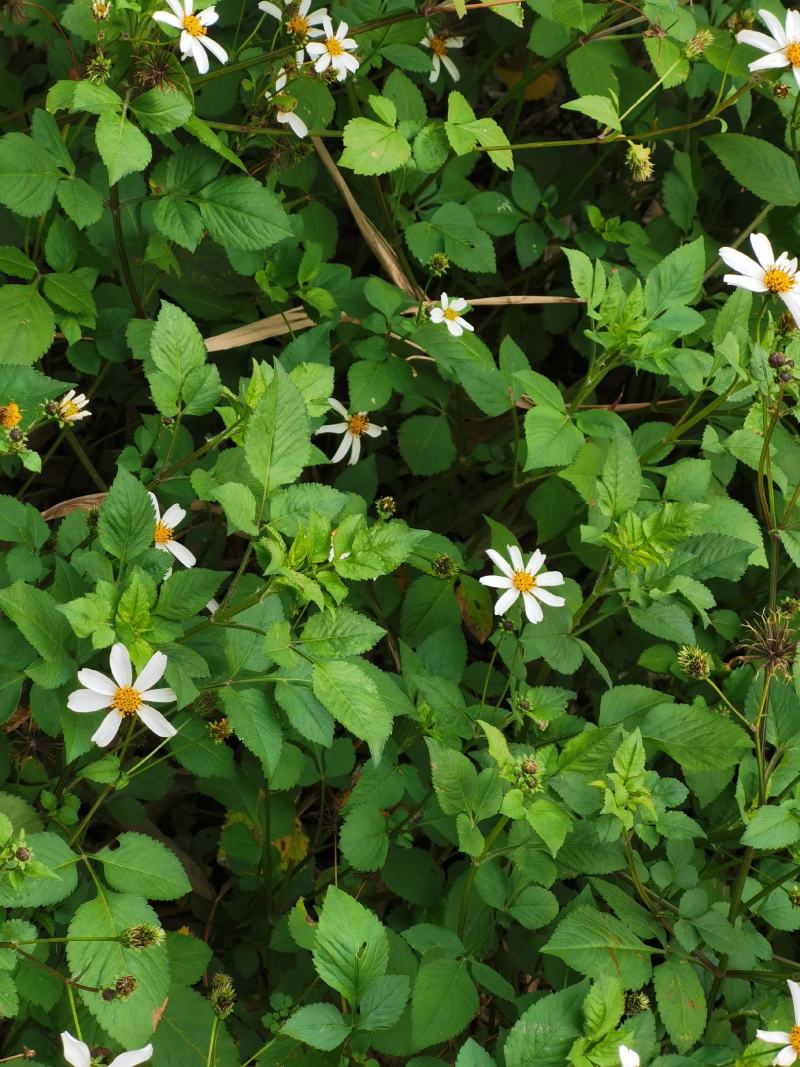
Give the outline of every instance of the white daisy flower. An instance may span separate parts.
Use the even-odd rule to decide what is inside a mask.
[[[795,1024],[789,1032],[756,1030],[756,1038],[767,1043],[783,1046],[772,1061],[774,1067],[791,1067],[800,1057],[800,985],[794,981],[788,980],[787,982],[792,1000],[795,1020]],[[762,18],[765,13],[761,12]]]
[[[288,77],[287,71],[281,68],[275,83],[274,92],[265,92],[266,100],[274,102],[276,109],[276,120],[280,123],[288,125],[298,138],[305,138],[308,134],[308,128],[304,121],[295,112],[296,101],[290,96],[283,93]],[[296,62],[299,66],[303,61],[303,51],[296,53]]]
[[[387,428],[370,423],[367,412],[359,412],[351,416],[345,407],[334,398],[328,398],[328,404],[344,418],[344,422],[336,423],[321,427],[314,432],[318,434],[332,433],[343,435],[343,440],[330,462],[335,463],[343,459],[348,450],[350,450],[349,464],[355,464],[360,457],[361,445],[361,438],[365,435],[376,438]]]
[[[109,708],[110,710],[92,737],[92,741],[101,747],[105,747],[113,741],[124,718],[136,715],[156,735],[163,738],[172,737],[177,732],[164,716],[145,702],[170,703],[178,699],[171,688],[150,688],[163,677],[167,664],[167,655],[156,651],[133,682],[132,677],[132,666],[129,652],[123,644],[117,643],[111,647],[110,658],[111,679],[98,671],[84,668],[78,671],[78,681],[85,687],[70,694],[67,703],[69,710],[80,713],[90,713]]]
[[[784,26],[779,18],[768,10],[762,9],[758,14],[770,31],[771,35],[751,30],[743,30],[738,33],[736,38],[738,42],[750,45],[766,53],[763,57],[749,64],[749,70],[753,72],[763,70],[791,67],[796,81],[800,86],[800,12],[793,10],[786,11]]]
[[[495,606],[495,615],[505,614],[522,595],[526,615],[529,622],[538,624],[543,618],[541,603],[558,608],[565,604],[564,598],[549,592],[545,587],[564,585],[563,573],[556,571],[539,572],[547,557],[539,549],[535,550],[525,566],[520,548],[513,546],[507,546],[510,563],[499,553],[489,548],[486,554],[503,574],[484,576],[478,580],[485,586],[507,590],[499,598]]]
[[[166,0],[171,11],[157,11],[152,16],[155,20],[181,30],[180,45],[183,61],[191,55],[200,74],[206,74],[209,68],[208,51],[223,64],[227,62],[228,54],[222,46],[208,37],[207,28],[217,22],[219,17],[214,6],[210,6],[195,14],[193,0]]]
[[[309,14],[311,0],[301,0],[298,6],[295,0],[283,0],[284,7],[282,11],[279,5],[268,0],[262,0],[258,5],[259,10],[271,16],[281,23],[289,34],[302,39],[318,37],[322,35],[322,30],[318,28],[328,15],[327,9],[321,8]]]
[[[334,35],[332,22],[326,12],[322,20],[323,32],[323,40],[309,42],[306,46],[306,51],[309,57],[314,63],[314,67],[317,73],[322,73],[330,67],[336,72],[337,80],[342,81],[346,79],[348,72],[353,73],[358,70],[359,62],[353,55],[348,54],[358,48],[355,40],[347,37],[348,27],[347,23],[341,22]]]
[[[87,408],[90,400],[82,393],[76,394],[76,390],[70,389],[57,403],[57,416],[62,423],[73,423],[90,416],[91,412]]]
[[[174,528],[186,518],[186,512],[183,508],[176,504],[171,505],[162,516],[157,499],[151,491],[149,495],[155,514],[154,547],[160,550],[168,552],[188,569],[196,564],[196,558],[192,552],[182,544],[174,539]]]
[[[426,37],[420,42],[423,46],[432,49],[432,62],[433,68],[429,79],[431,83],[437,82],[443,66],[454,81],[458,82],[460,78],[460,73],[455,63],[448,55],[449,50],[464,48],[464,37],[448,37],[437,35],[432,28],[428,27]]]
[[[621,1044],[618,1049],[621,1067],[640,1067],[640,1059],[638,1055],[633,1049]]]
[[[430,320],[436,324],[444,323],[452,336],[457,337],[462,336],[464,329],[474,333],[474,327],[467,322],[460,314],[467,306],[467,301],[462,298],[449,299],[447,294],[443,292],[440,299],[440,306],[435,306],[430,309],[429,314]]]
[[[719,248],[719,255],[725,264],[739,273],[724,275],[724,281],[728,284],[760,293],[768,292],[778,296],[786,305],[796,322],[800,325],[800,278],[797,271],[797,259],[790,259],[785,251],[776,258],[769,239],[762,233],[753,233],[750,238],[750,243],[756,256],[756,261],[735,249],[727,247]]]
[[[64,1059],[72,1067],[91,1067],[92,1061],[90,1049],[85,1043],[75,1038],[65,1030],[61,1035]],[[150,1059],[153,1053],[153,1047],[151,1043],[142,1048],[123,1053],[117,1056],[109,1063],[107,1067],[134,1067],[145,1062]]]
[[[99,21],[103,21],[108,18],[111,10],[111,3],[106,0],[94,0],[91,6],[92,16]]]

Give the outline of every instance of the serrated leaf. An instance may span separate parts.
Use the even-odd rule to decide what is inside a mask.
[[[119,836],[115,847],[107,846],[93,855],[93,859],[102,863],[106,879],[112,888],[124,893],[139,893],[153,900],[173,900],[190,892],[191,888],[188,878],[177,856],[161,842],[140,833],[126,832]]]

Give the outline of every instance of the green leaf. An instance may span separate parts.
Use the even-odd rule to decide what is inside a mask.
[[[658,1010],[671,1039],[679,1053],[684,1053],[698,1041],[704,1032],[706,1021],[706,1000],[702,985],[693,966],[686,960],[669,959],[654,969],[653,978]]]
[[[310,429],[303,398],[296,386],[280,365],[277,363],[272,377],[248,422],[244,437],[244,452],[247,463],[256,481],[262,488],[262,505],[268,494],[277,487],[293,482],[298,478],[309,459],[310,451]]]
[[[339,160],[339,165],[353,170],[358,175],[377,175],[389,173],[403,166],[411,156],[411,146],[402,134],[391,126],[365,118],[353,118],[344,127],[344,150]],[[391,101],[383,101],[385,105]]]
[[[549,891],[538,886],[526,886],[519,894],[513,903],[509,905],[508,912],[520,925],[529,930],[537,930],[549,924],[558,915],[559,907],[556,897]]]
[[[720,717],[718,713],[695,705],[691,706],[663,704],[649,711],[641,726],[642,735],[678,762],[685,771],[711,771],[736,765],[752,746],[751,738],[736,724]]]
[[[384,864],[388,853],[389,841],[386,819],[380,809],[364,803],[349,812],[342,823],[340,834],[340,849],[346,861],[357,871],[376,871]]]
[[[572,462],[584,444],[584,435],[570,420],[569,415],[562,411],[543,405],[536,405],[525,414],[525,432],[527,448],[526,470],[566,466]]]
[[[43,285],[45,296],[60,308],[67,310],[92,323],[94,322],[96,313],[96,306],[91,290],[77,273],[73,274],[60,272],[56,272],[44,276]]]
[[[24,874],[20,882],[12,887],[6,880],[7,876],[0,877],[0,906],[14,909],[48,907],[63,901],[74,892],[78,883],[77,867],[79,859],[59,835],[47,832],[42,833],[28,832],[25,845],[31,850],[32,860],[45,866],[54,877],[41,877],[28,873]],[[1,805],[7,815],[11,817],[6,798]]]
[[[345,656],[355,656],[368,651],[385,635],[386,631],[366,616],[354,611],[350,608],[343,607],[334,612],[318,612],[304,625],[300,639],[312,656],[324,658],[335,658]]]
[[[354,899],[334,886],[329,886],[319,917],[313,952],[313,962],[318,975],[329,986],[341,994],[353,1006],[359,1003],[370,985],[385,974],[388,962],[389,946],[386,931],[375,915]]]
[[[174,983],[170,988],[163,1013],[159,1010],[157,1039],[153,1041],[154,1047],[152,1067],[206,1067],[212,1032],[216,1020],[208,998],[195,991]],[[216,1028],[215,1067],[239,1067],[241,1059],[224,1023]],[[170,967],[174,963],[170,956]],[[133,1041],[125,1046],[132,1047]]]
[[[638,988],[650,979],[651,971],[650,959],[651,949],[629,931],[628,927],[612,916],[590,907],[581,906],[576,908],[562,921],[541,951],[546,954],[556,956],[578,972],[594,978],[617,977],[625,988]]]
[[[98,221],[103,213],[103,200],[100,194],[86,181],[77,177],[70,177],[60,181],[56,191],[57,199],[68,217],[82,230]]]
[[[165,89],[156,87],[137,97],[130,105],[130,109],[144,129],[152,133],[160,134],[169,132],[182,125],[192,115],[192,105],[189,99],[181,92],[175,89]]]
[[[647,633],[667,640],[677,644],[694,644],[695,636],[689,615],[681,605],[671,601],[655,601],[646,608],[631,606],[627,609],[631,619],[641,629]]]
[[[350,1033],[350,1026],[345,1021],[340,1011],[333,1004],[319,1003],[302,1007],[290,1017],[281,1029],[282,1033],[322,1051],[330,1051],[340,1046]]]
[[[800,198],[800,180],[794,162],[788,154],[772,144],[762,139],[739,133],[716,133],[705,138],[706,143],[738,184],[743,186],[763,201],[780,206],[796,206]]]
[[[151,501],[144,486],[121,465],[100,510],[97,526],[100,543],[107,552],[123,564],[131,562],[143,554],[154,542],[155,517]]]
[[[239,251],[262,251],[291,235],[286,215],[277,198],[254,178],[239,176],[219,178],[198,193],[195,200],[210,236],[223,247]]]
[[[275,773],[283,744],[283,734],[276,713],[270,705],[267,695],[260,690],[225,687],[221,692],[221,699],[231,726],[236,735],[261,761],[265,774],[268,778]]]
[[[510,145],[508,138],[498,123],[492,118],[476,118],[475,114],[465,97],[459,92],[450,92],[448,99],[448,116],[445,125],[446,134],[451,146],[458,156],[464,155],[474,150],[477,145],[487,148],[494,148]],[[494,163],[503,170],[514,170],[513,154],[509,149],[489,153]]]
[[[561,109],[579,112],[592,118],[602,125],[621,132],[621,125],[618,110],[613,101],[606,96],[596,95],[587,95],[561,105]]]
[[[504,1047],[505,1067],[562,1067],[569,1062],[569,1052],[574,1040],[582,1030],[580,1006],[586,991],[586,982],[543,997],[527,1009],[510,1031]]]
[[[21,133],[11,132],[0,138],[0,203],[23,217],[35,217],[43,214],[50,208],[59,182],[63,175],[51,154],[31,138]],[[7,362],[5,354],[2,361]]]
[[[699,238],[693,242],[676,249],[657,264],[647,277],[644,294],[646,311],[650,317],[654,318],[667,308],[680,307],[692,302],[700,293],[705,265],[705,256],[703,239]]]
[[[794,800],[777,805],[765,805],[759,808],[749,823],[741,839],[743,844],[749,847],[766,850],[781,849],[793,844],[800,839],[800,807]]]
[[[15,625],[40,657],[26,667],[26,673],[43,688],[53,689],[64,683],[74,670],[72,659],[74,640],[66,619],[58,611],[50,593],[27,584],[22,581],[18,581],[9,587],[0,591],[0,608]]]
[[[107,846],[93,855],[93,859],[103,864],[104,874],[111,888],[124,893],[138,893],[154,900],[174,900],[190,892],[191,886],[184,870],[176,855],[161,842],[140,833],[128,832],[119,835],[116,847]]]
[[[184,129],[193,136],[202,144],[235,166],[240,170],[246,173],[248,168],[217,134],[204,122],[194,114],[184,124]]]
[[[421,1049],[453,1038],[467,1027],[477,1012],[479,1005],[477,990],[468,973],[466,960],[437,959],[422,963],[415,979],[411,998],[411,1036],[414,1049]]]
[[[7,274],[14,277],[29,281],[37,275],[38,271],[35,264],[20,250],[12,246],[0,246],[0,272]]]
[[[636,505],[642,488],[642,476],[637,454],[629,438],[619,435],[612,442],[605,461],[601,477],[598,483],[597,502],[601,511],[610,518],[617,518]]]
[[[385,975],[371,984],[362,998],[359,1005],[360,1018],[358,1029],[371,1032],[390,1028],[400,1019],[408,1000],[410,985],[408,976],[402,975]]]
[[[55,330],[54,314],[46,301],[40,296],[36,285],[9,285],[0,286],[0,349],[3,363],[9,365],[30,365],[45,355],[53,341]]]
[[[616,1028],[623,1014],[625,1005],[623,989],[618,980],[609,976],[598,980],[593,985],[582,1006],[586,1035],[595,1040],[600,1038]]]
[[[398,448],[413,474],[421,476],[443,472],[451,467],[456,457],[456,448],[452,436],[448,419],[444,416],[414,415],[403,422],[398,435]]]
[[[152,1032],[154,1014],[162,1008],[169,986],[169,977],[166,947],[163,943],[145,950],[125,948],[118,940],[123,932],[133,926],[144,924],[161,925],[157,915],[141,896],[98,891],[98,897],[79,906],[69,925],[68,933],[67,956],[71,973],[81,975],[81,983],[102,988],[113,986],[119,977],[129,975],[136,979],[136,988],[128,998],[107,1001],[93,992],[80,990],[80,996],[89,1011],[108,1034],[126,1048],[140,1047],[148,1041]],[[96,940],[104,935],[111,940],[105,942]]]
[[[175,572],[161,585],[156,611],[158,615],[171,620],[180,621],[198,614],[216,594],[223,579],[224,574],[195,567]]]
[[[367,742],[373,759],[377,764],[392,728],[392,714],[382,699],[373,681],[359,663],[333,660],[318,664],[313,668],[312,683],[314,694],[331,715],[355,736]]]
[[[122,115],[108,112],[100,115],[97,122],[95,137],[98,151],[108,171],[110,185],[114,185],[124,176],[141,171],[149,164],[152,157],[152,149],[150,143],[143,133]]]

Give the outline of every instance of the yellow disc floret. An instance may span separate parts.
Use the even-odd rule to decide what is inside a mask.
[[[21,410],[16,402],[12,401],[6,405],[0,408],[0,425],[7,430],[11,430],[17,427],[22,419],[22,414]]]
[[[773,267],[764,272],[764,283],[769,291],[773,293],[778,294],[789,292],[792,288],[795,281],[785,270]]]
[[[310,28],[310,21],[305,17],[298,14],[289,19],[285,25],[289,33],[296,36],[307,36]]]
[[[441,57],[447,55],[447,48],[446,39],[436,36],[431,38],[430,39],[430,48],[434,54]]]
[[[796,1053],[800,1054],[800,1025],[794,1025],[789,1032],[789,1042],[792,1048]]]
[[[334,36],[326,39],[325,46],[328,53],[333,57],[343,55],[345,51],[339,39]]]
[[[356,437],[360,437],[366,432],[370,425],[368,417],[365,413],[359,413],[349,417],[348,422],[348,429],[349,433]]]
[[[535,577],[526,571],[517,571],[512,576],[512,582],[515,589],[522,593],[530,592],[536,584]]]
[[[199,18],[196,15],[193,14],[184,16],[183,23],[184,30],[194,37],[200,37],[207,34],[207,30],[200,22]]]
[[[137,690],[129,686],[124,686],[116,689],[112,701],[112,707],[116,709],[121,716],[125,717],[134,715],[142,704],[141,695]]]
[[[795,42],[791,42],[786,46],[784,54],[793,67],[797,67],[800,66],[800,43]]]
[[[155,544],[160,545],[165,545],[173,539],[173,530],[162,522],[158,521],[155,526],[154,535]]]
[[[443,315],[445,320],[450,321],[455,321],[459,318],[459,313],[449,306],[448,308],[444,309]]]

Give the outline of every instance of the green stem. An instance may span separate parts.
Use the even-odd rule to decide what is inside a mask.
[[[220,1021],[218,1015],[213,1016],[212,1025],[206,1062],[206,1067],[215,1067],[216,1057],[216,1049],[219,1024]]]
[[[467,874],[460,902],[458,925],[458,936],[463,939],[468,914],[468,910],[476,876],[479,867],[488,854],[492,845],[508,823],[509,817],[501,816],[485,840],[484,847],[480,856],[473,860],[473,864]]]
[[[147,318],[136,286],[133,277],[129,259],[124,241],[120,216],[120,210],[118,186],[115,184],[111,186],[109,199],[116,244],[123,276],[137,318]]]

